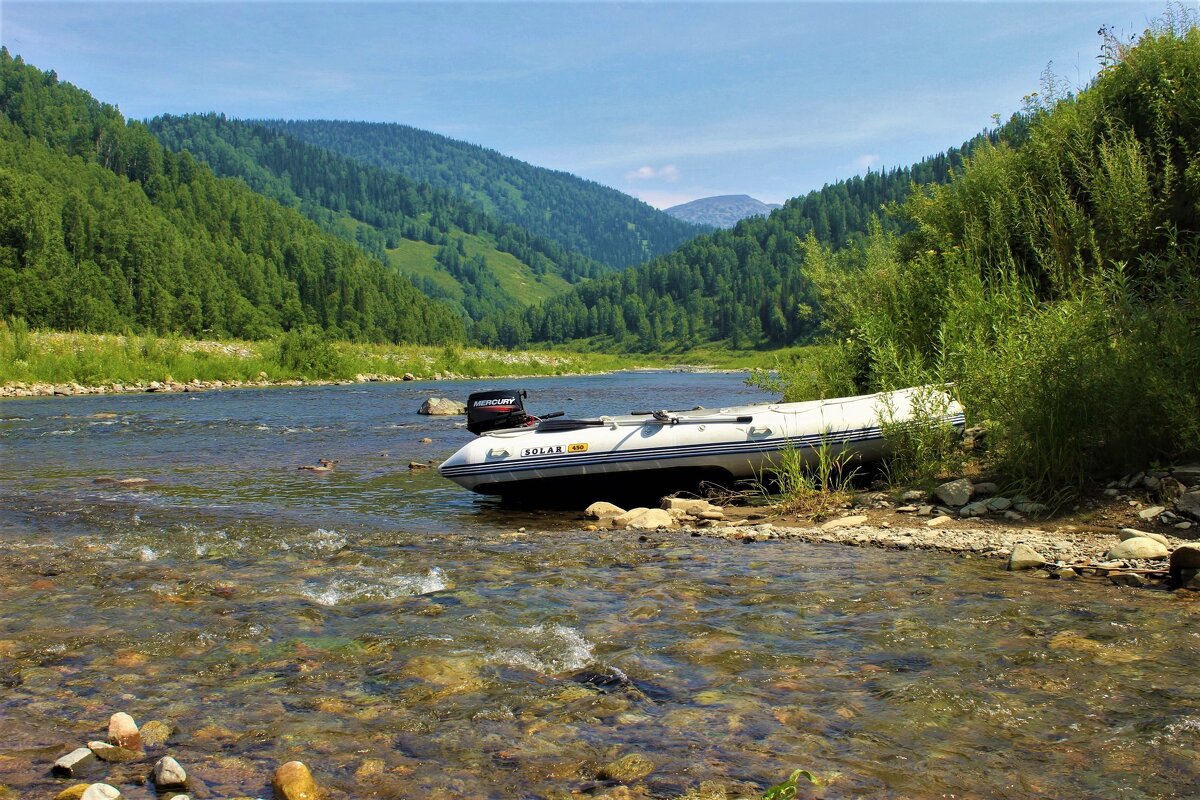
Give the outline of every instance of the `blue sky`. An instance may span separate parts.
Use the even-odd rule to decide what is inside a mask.
[[[1071,86],[1083,86],[1095,72],[1101,24],[1132,35],[1165,10],[1166,3],[484,3],[295,3],[255,2],[59,3],[0,0],[0,41],[13,52],[140,119],[162,113],[220,111],[235,117],[326,118],[400,122],[473,142],[539,165],[569,171],[640,197],[659,207],[714,194],[746,193],[774,203],[871,168],[905,165],[962,141],[990,124],[992,114],[1009,115],[1038,87],[1046,65]]]

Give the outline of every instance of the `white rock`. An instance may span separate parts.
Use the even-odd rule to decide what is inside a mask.
[[[446,398],[429,397],[421,406],[417,413],[428,415],[451,416],[457,416],[466,414],[466,407],[464,403]]]
[[[1146,532],[1131,528],[1122,528],[1119,535],[1122,541],[1140,537],[1151,539],[1158,542],[1167,547],[1171,546],[1169,540],[1163,535],[1151,532]]]
[[[95,760],[95,754],[88,747],[81,747],[57,759],[52,768],[52,774],[64,777],[73,777],[79,769]]]
[[[941,485],[934,489],[934,493],[945,505],[959,507],[965,505],[970,499],[973,487],[970,481],[964,477]]]
[[[1030,546],[1023,544],[1018,544],[1014,546],[1007,565],[1007,570],[1020,570],[1038,568],[1043,566],[1047,563],[1045,558],[1038,553]]]
[[[187,782],[187,774],[181,765],[172,756],[165,756],[156,763],[153,770],[153,779],[156,786],[160,790],[164,789],[179,788],[185,786]]]
[[[1160,542],[1144,537],[1139,536],[1122,541],[1107,552],[1106,557],[1111,560],[1122,559],[1166,559],[1169,554],[1168,548]]]
[[[117,800],[121,796],[118,790],[110,785],[101,783],[96,783],[90,785],[81,796],[80,800]]]
[[[603,501],[597,501],[588,506],[584,513],[587,518],[602,520],[620,516],[626,513],[625,510],[611,503]]]
[[[661,528],[671,528],[677,524],[668,512],[662,509],[647,509],[626,523],[625,527],[640,530],[653,530]]]
[[[853,515],[827,521],[819,527],[823,530],[832,530],[841,528],[854,527],[859,526],[867,522],[868,518],[866,515]]]
[[[951,521],[952,517],[945,515],[939,515],[941,516],[934,517],[926,521],[926,526],[931,527],[939,527]]]
[[[1156,519],[1166,511],[1165,507],[1159,506],[1151,506],[1137,512],[1137,516],[1144,521],[1152,521]]]
[[[625,512],[615,517],[611,518],[611,523],[614,528],[625,528],[635,519],[642,514],[649,510],[647,507],[636,507]]]

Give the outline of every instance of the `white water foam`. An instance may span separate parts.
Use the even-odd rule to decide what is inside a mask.
[[[148,546],[141,546],[137,553],[139,561],[146,562],[151,562],[157,560],[159,556],[157,552]]]
[[[415,596],[443,590],[449,585],[443,569],[435,567],[423,576],[384,576],[371,581],[337,577],[324,586],[311,586],[301,590],[300,594],[324,606],[335,606],[362,600],[392,599],[404,596]]]
[[[594,644],[590,642],[576,629],[559,624],[549,625],[541,624],[515,630],[506,635],[506,639],[528,640],[525,648],[499,650],[488,659],[494,663],[526,668],[544,675],[551,675],[577,671],[592,663]]]

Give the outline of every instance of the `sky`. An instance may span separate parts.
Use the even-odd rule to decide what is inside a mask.
[[[1166,2],[816,3],[641,3],[26,2],[0,0],[0,41],[10,52],[142,120],[162,113],[219,112],[242,118],[315,118],[398,122],[479,144],[537,165],[570,172],[621,190],[660,208],[715,194],[746,194],[777,203],[855,174],[909,164],[962,142],[1021,108],[1026,95],[1040,90],[1048,67],[1059,84],[1080,88],[1097,72],[1101,25],[1129,38],[1166,10]]]

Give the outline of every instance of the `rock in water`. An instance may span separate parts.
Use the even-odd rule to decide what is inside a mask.
[[[79,800],[90,786],[87,784],[80,784],[67,788],[55,795],[54,800]]]
[[[600,520],[609,519],[620,516],[626,513],[625,510],[611,503],[603,501],[597,501],[588,506],[584,513],[587,518]]]
[[[1122,559],[1143,559],[1150,560],[1167,558],[1169,554],[1168,548],[1161,543],[1152,539],[1144,537],[1134,537],[1122,541],[1107,552],[1106,557],[1111,560]]]
[[[453,416],[466,415],[466,408],[465,404],[451,399],[431,397],[426,400],[421,406],[418,413],[426,415]]]
[[[1031,547],[1024,544],[1018,544],[1014,546],[1007,565],[1007,570],[1019,570],[1039,568],[1047,564],[1046,560]]]
[[[91,749],[84,747],[75,750],[59,758],[52,767],[52,773],[57,776],[66,777],[73,777],[84,767],[95,760],[95,755]]]
[[[119,763],[132,760],[137,757],[137,753],[129,749],[109,744],[107,742],[93,741],[88,743],[88,748],[100,759],[107,762]]]
[[[1138,587],[1143,587],[1146,583],[1145,579],[1139,574],[1133,573],[1113,572],[1108,577],[1112,583],[1119,586]]]
[[[183,788],[187,782],[187,774],[180,764],[172,756],[165,756],[156,763],[153,770],[153,778],[155,786],[160,790]]]
[[[159,747],[165,744],[173,731],[171,726],[164,722],[157,720],[151,720],[142,725],[139,732],[141,737],[143,746],[148,747]]]
[[[96,783],[89,785],[81,796],[81,800],[117,800],[122,796],[116,788],[104,783]]]
[[[598,772],[599,777],[606,780],[611,780],[626,784],[634,782],[649,775],[654,769],[654,763],[641,754],[631,753],[618,760],[603,766]]]
[[[964,505],[970,500],[973,488],[971,482],[965,478],[961,478],[938,486],[934,491],[935,496],[948,506],[959,507]]]
[[[142,744],[139,729],[132,717],[124,712],[116,712],[110,718],[108,732],[108,740],[111,744],[134,751],[141,750]]]
[[[277,768],[273,777],[272,786],[278,800],[317,800],[318,796],[317,789],[314,779],[306,765],[299,761],[290,761]]]

